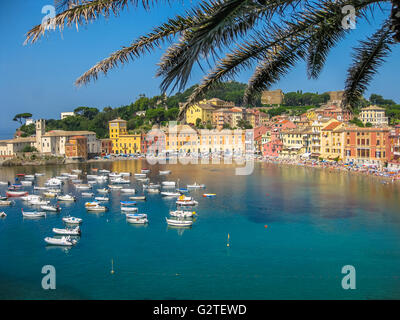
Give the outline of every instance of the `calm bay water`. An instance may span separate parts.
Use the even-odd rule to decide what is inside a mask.
[[[145,161],[133,160],[123,161],[61,166],[0,168],[0,180],[13,181],[16,173],[44,172],[47,176],[37,178],[36,184],[42,185],[47,178],[78,167],[87,172],[91,167],[120,171],[140,172],[143,167],[149,167],[152,171],[149,175],[153,182],[180,179],[180,186],[195,182],[207,184],[205,190],[192,191],[190,195],[200,202],[196,209],[198,216],[192,228],[182,229],[167,227],[165,220],[169,210],[175,208],[173,200],[150,194],[146,202],[138,202],[139,212],[148,213],[148,226],[135,226],[126,223],[125,215],[120,212],[120,200],[127,200],[128,196],[114,190],[110,196],[109,211],[104,213],[87,213],[83,206],[87,200],[68,182],[63,190],[78,195],[77,203],[63,204],[61,214],[49,213],[45,219],[22,219],[21,208],[29,209],[21,200],[16,200],[16,206],[0,208],[9,215],[0,221],[0,298],[35,299],[386,299],[400,299],[400,233],[399,186],[385,185],[374,179],[300,167],[284,167],[271,164],[257,163],[251,176],[234,176],[234,165],[161,165],[149,166]],[[51,236],[53,227],[63,227],[61,217],[69,214],[83,218],[82,235],[77,245],[69,250],[45,246],[44,237]],[[341,286],[341,267],[350,264],[357,270],[357,290],[343,290]],[[42,265],[54,265],[57,273],[57,289],[45,291],[41,287]],[[158,174],[159,169],[170,169],[172,174],[161,178]],[[132,184],[141,195],[141,184],[131,177]],[[205,192],[218,194],[216,198],[208,199],[201,196]],[[6,186],[0,186],[0,193],[5,194]],[[112,258],[115,274],[110,274]],[[230,248],[225,244],[230,233]]]

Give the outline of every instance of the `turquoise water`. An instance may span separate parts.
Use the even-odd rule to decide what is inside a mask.
[[[113,190],[108,213],[87,213],[83,206],[87,199],[79,197],[75,204],[62,204],[62,214],[49,213],[45,219],[22,219],[20,207],[29,208],[18,199],[15,206],[0,208],[9,215],[0,221],[0,298],[23,299],[400,299],[400,233],[399,186],[385,185],[374,179],[300,167],[285,167],[257,162],[251,176],[234,176],[234,165],[149,165],[142,161],[128,160],[115,162],[64,166],[5,168],[0,169],[0,180],[13,180],[16,173],[46,172],[46,176],[36,179],[40,185],[49,177],[80,167],[85,171],[92,167],[121,171],[140,172],[141,167],[151,167],[151,181],[180,179],[180,186],[195,182],[206,184],[207,189],[190,192],[199,203],[196,209],[198,216],[192,228],[182,230],[166,226],[165,218],[175,202],[150,193],[147,201],[138,203],[139,212],[148,213],[149,226],[135,226],[126,223],[125,217],[120,211],[119,201],[129,197]],[[67,214],[83,218],[82,235],[77,245],[69,250],[45,246],[44,237],[52,235],[51,228],[62,227],[61,217]],[[353,265],[356,269],[357,290],[343,290],[341,268],[345,265]],[[57,290],[42,290],[42,265],[55,265]],[[160,179],[158,169],[171,169],[173,174]],[[66,183],[64,191],[78,194],[72,185]],[[201,196],[203,192],[216,193],[216,198],[208,199]],[[132,186],[140,190],[142,186],[131,176]],[[0,193],[5,194],[6,187],[0,185]],[[230,236],[230,247],[226,247],[228,232]],[[110,274],[112,258],[115,272]]]

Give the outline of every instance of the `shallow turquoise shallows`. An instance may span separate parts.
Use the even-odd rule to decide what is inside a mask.
[[[60,166],[0,168],[0,181],[12,181],[17,173],[44,172],[45,176],[36,179],[36,185],[42,185],[47,178],[78,167],[87,172],[92,168],[104,168],[113,171],[139,172],[144,167],[151,168],[150,181],[179,180],[180,188],[195,182],[206,184],[206,189],[189,192],[199,203],[195,210],[198,214],[192,228],[183,229],[167,227],[165,218],[174,207],[174,200],[164,199],[158,194],[147,194],[147,202],[138,202],[139,213],[148,213],[149,224],[145,226],[129,225],[120,210],[120,200],[128,200],[128,196],[114,190],[110,196],[109,211],[104,213],[88,213],[83,207],[88,198],[82,198],[69,181],[64,186],[64,191],[78,195],[77,203],[61,205],[61,214],[49,213],[46,218],[23,219],[20,208],[31,209],[19,199],[12,207],[1,207],[8,215],[0,221],[0,299],[19,299],[400,299],[400,212],[399,187],[392,184],[383,184],[377,179],[302,167],[287,167],[256,162],[253,174],[246,176],[235,176],[235,165],[193,165],[171,164],[151,166],[140,160],[122,161]],[[52,227],[64,227],[61,218],[68,214],[82,218],[82,234],[77,245],[69,250],[47,246],[43,238],[52,235]],[[53,265],[56,270],[56,290],[43,290],[41,286],[43,265]],[[341,283],[344,275],[341,271],[346,264],[356,268],[356,290],[343,290]],[[142,194],[141,183],[131,176],[131,186],[138,190],[136,194]],[[158,176],[159,169],[172,171],[170,176]],[[217,193],[215,198],[203,198],[202,193]],[[7,187],[0,185],[0,193],[4,195]],[[111,274],[111,260],[114,260],[114,274]],[[97,184],[93,190],[106,186]]]

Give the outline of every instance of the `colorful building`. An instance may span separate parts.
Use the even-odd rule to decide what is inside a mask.
[[[109,122],[109,135],[112,142],[112,153],[117,154],[132,154],[141,152],[141,134],[128,134],[127,129],[127,121],[120,118],[110,121]]]
[[[103,156],[108,155],[112,153],[112,140],[110,139],[101,139],[101,155]]]
[[[342,108],[332,104],[333,105],[326,105],[312,111],[316,114],[316,115],[318,119],[325,118],[332,118],[342,122],[347,122],[353,119],[353,115],[349,110],[345,109]]]
[[[83,136],[74,136],[70,138],[69,138],[68,142],[65,145],[65,156],[68,158],[77,159],[81,159],[83,160],[88,158],[87,142],[87,138]]]
[[[345,161],[358,164],[375,165],[383,165],[390,157],[390,141],[389,137],[390,131],[390,127],[376,128],[355,127],[346,127],[341,130],[344,137],[344,151]]]
[[[213,118],[213,111],[216,109],[205,100],[204,100],[192,105],[187,109],[186,114],[186,123],[196,125],[197,119],[200,119],[201,124],[205,125],[208,123],[212,124]]]
[[[321,153],[320,157],[325,160],[332,160],[343,161],[344,157],[344,137],[342,128],[344,127],[344,123],[339,121],[333,121],[321,129]]]

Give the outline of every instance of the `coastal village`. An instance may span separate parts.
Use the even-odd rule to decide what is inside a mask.
[[[36,134],[29,137],[16,137],[12,139],[0,141],[0,158],[5,159],[16,157],[28,146],[34,148],[40,154],[64,157],[68,161],[81,161],[96,157],[122,156],[144,154],[156,156],[187,155],[203,157],[212,155],[240,157],[250,153],[262,158],[289,161],[311,160],[352,165],[370,166],[396,171],[400,169],[400,125],[391,126],[383,108],[373,105],[361,108],[359,118],[365,126],[361,127],[349,122],[353,119],[353,114],[348,110],[342,108],[343,91],[330,92],[330,100],[319,107],[310,109],[300,115],[281,115],[270,117],[264,110],[278,106],[282,103],[283,95],[281,90],[263,92],[262,102],[270,106],[259,108],[240,108],[232,102],[216,99],[202,100],[187,109],[184,121],[163,126],[155,126],[148,132],[130,134],[127,129],[127,121],[120,118],[109,121],[109,139],[97,139],[94,131],[72,131],[56,130],[46,131],[46,121],[42,119],[35,121]],[[250,124],[251,129],[237,129],[242,120]],[[61,118],[74,116],[74,112],[63,112]],[[203,129],[208,124],[212,124],[212,128]]]

